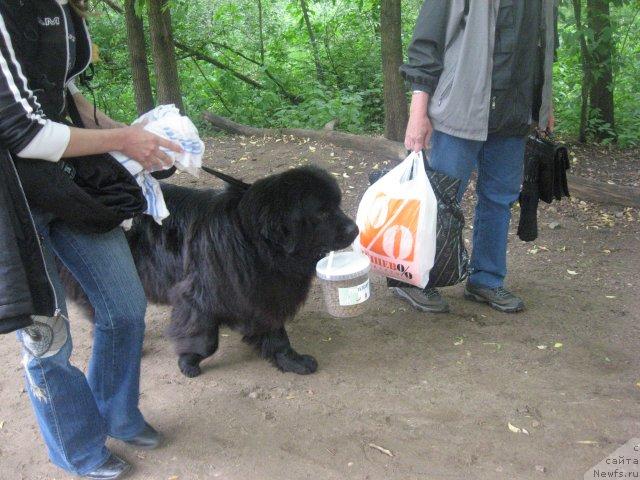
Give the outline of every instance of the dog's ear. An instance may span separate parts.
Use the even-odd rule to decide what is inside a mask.
[[[297,245],[297,236],[295,231],[289,226],[284,223],[286,222],[272,222],[263,225],[261,229],[261,235],[270,242],[282,248],[287,254],[291,254],[295,252]]]

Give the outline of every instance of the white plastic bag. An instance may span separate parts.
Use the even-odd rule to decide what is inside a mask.
[[[413,152],[400,164],[368,188],[360,202],[356,220],[360,233],[353,246],[371,259],[372,270],[387,277],[423,288],[428,284],[430,271],[433,266],[436,250],[437,200],[426,173],[422,153]]]
[[[147,122],[144,129],[180,145],[183,151],[179,153],[160,147],[173,161],[172,165],[168,165],[164,168],[169,170],[174,164],[179,171],[185,171],[198,178],[205,146],[200,138],[196,127],[188,117],[181,115],[179,111],[174,105],[169,105],[161,105],[139,117],[133,123]],[[110,154],[123,165],[136,179],[147,201],[147,209],[145,213],[152,216],[157,223],[161,225],[163,220],[170,215],[165,203],[159,182],[143,169],[142,165],[120,152],[115,151]],[[123,227],[128,230],[131,226],[131,221],[126,221]]]
[[[198,178],[205,147],[194,124],[188,117],[181,115],[179,110],[172,104],[159,106],[137,118],[133,123],[147,122],[144,129],[180,145],[183,150],[183,153],[177,153],[163,147],[161,149],[174,161],[173,165],[168,165],[166,169],[174,165],[180,171],[185,171]],[[111,152],[133,175],[142,171],[142,167],[134,161],[129,159],[119,152]],[[130,165],[132,161],[136,166]]]

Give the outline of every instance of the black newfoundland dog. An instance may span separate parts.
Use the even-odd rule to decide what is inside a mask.
[[[330,251],[345,248],[353,242],[358,232],[357,225],[340,210],[341,195],[337,182],[325,171],[311,167],[301,167],[264,178],[250,185],[232,180],[224,191],[188,188],[165,184],[161,186],[171,215],[160,227],[148,216],[138,217],[127,236],[144,288],[150,301],[173,306],[172,317],[167,333],[175,345],[180,370],[185,376],[194,377],[201,373],[199,365],[203,359],[214,354],[218,347],[219,326],[226,325],[241,332],[245,342],[255,347],[263,357],[270,360],[282,371],[309,374],[317,370],[317,362],[312,356],[299,354],[291,347],[284,324],[295,315],[306,299],[315,273],[316,262]]]

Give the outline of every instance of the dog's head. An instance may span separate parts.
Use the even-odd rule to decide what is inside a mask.
[[[354,221],[345,215],[340,207],[341,193],[336,181],[326,171],[313,167],[302,167],[289,170],[257,181],[248,188],[239,204],[240,217],[244,229],[267,243],[272,247],[288,255],[315,261],[321,258],[331,251],[346,248],[354,241],[358,233],[358,229]]]

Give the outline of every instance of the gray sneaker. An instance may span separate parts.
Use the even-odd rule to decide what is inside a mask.
[[[492,308],[505,313],[515,313],[524,310],[524,304],[523,300],[503,287],[489,288],[475,285],[467,281],[464,293],[466,299],[489,304]]]
[[[430,313],[445,313],[449,311],[449,305],[442,297],[437,289],[433,288],[429,288],[421,289],[417,287],[406,285],[408,286],[390,286],[389,289],[394,295],[406,301],[418,310]]]

